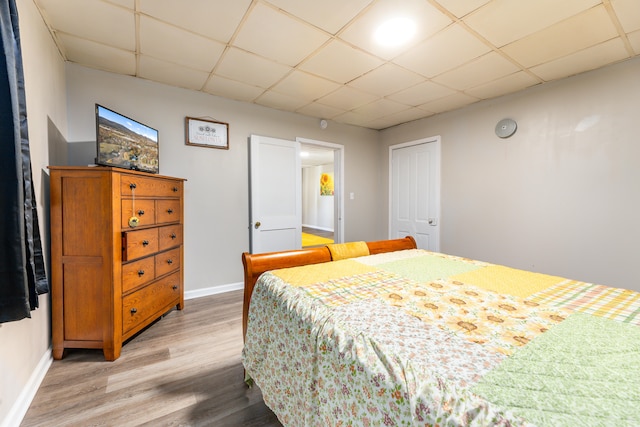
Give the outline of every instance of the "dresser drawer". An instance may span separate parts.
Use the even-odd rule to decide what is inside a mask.
[[[177,304],[179,300],[181,292],[180,273],[176,272],[145,287],[123,298],[122,314],[123,318],[122,327],[125,334],[153,316],[159,316],[165,308],[175,302]]]
[[[136,216],[138,219],[138,226],[146,226],[155,224],[156,212],[156,205],[155,200],[135,200],[135,215],[133,208],[133,203],[131,199],[123,199],[121,203],[121,228],[126,229],[132,228],[129,224],[129,220],[132,216]]]
[[[155,269],[156,262],[155,257],[151,256],[122,266],[122,292],[125,293],[155,279],[156,276]]]
[[[167,179],[143,177],[135,175],[122,175],[121,180],[121,196],[130,196],[135,193],[135,197],[173,197],[177,198],[182,197],[182,181],[175,181]]]
[[[183,230],[182,225],[179,224],[177,225],[158,227],[159,237],[159,250],[163,250],[178,246],[183,243]]]
[[[156,200],[157,207],[156,216],[156,221],[158,224],[174,222],[179,222],[181,218],[180,200]]]
[[[178,270],[180,268],[181,260],[181,249],[180,247],[164,252],[158,253],[155,257],[155,267],[156,277],[159,277],[170,272]]]
[[[158,229],[156,228],[133,231],[123,232],[123,261],[128,261],[143,257],[159,251]]]

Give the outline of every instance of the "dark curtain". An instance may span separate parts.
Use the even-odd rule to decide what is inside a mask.
[[[2,54],[0,58],[0,203],[2,215],[0,221],[0,322],[16,321],[31,316],[30,311],[38,307],[38,295],[49,291],[44,264],[32,177],[28,138],[24,81],[21,55],[17,8],[14,0],[0,0],[0,28],[2,40]]]

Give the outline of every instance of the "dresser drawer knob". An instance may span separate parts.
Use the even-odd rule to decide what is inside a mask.
[[[170,239],[176,239],[177,237],[178,236],[174,233],[172,233],[170,237],[172,238]]]
[[[143,276],[145,273],[145,271],[141,269],[140,270],[139,269],[137,273],[138,275],[139,276]]]
[[[130,309],[130,313],[133,315],[137,313],[137,308],[134,307]]]
[[[178,286],[177,285],[173,285],[172,288],[173,290],[177,290],[178,288]]]
[[[179,188],[175,186],[172,188],[173,193],[174,192],[178,192],[179,190]]]
[[[132,188],[132,190],[136,188],[137,187],[135,183],[130,183],[129,186],[131,190]]]
[[[145,211],[141,209],[139,210],[137,211],[139,212],[137,212],[139,216],[143,216],[145,213]]]
[[[167,208],[167,213],[170,214],[174,213],[173,212],[173,209],[169,208],[168,210]]]
[[[149,241],[147,240],[143,240],[142,243],[143,246],[147,246],[149,245]]]
[[[172,263],[173,265],[173,260],[172,259],[168,259],[167,262],[167,264],[171,265]]]

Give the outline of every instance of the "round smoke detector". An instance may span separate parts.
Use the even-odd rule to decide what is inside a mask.
[[[503,138],[507,138],[513,135],[516,131],[517,127],[517,123],[512,119],[506,118],[507,119],[500,120],[497,124],[495,128],[495,132],[498,137]]]

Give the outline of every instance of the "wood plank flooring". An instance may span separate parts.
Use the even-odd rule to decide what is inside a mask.
[[[282,426],[264,402],[258,387],[248,388],[243,381],[243,369],[240,357],[242,346],[242,290],[185,301],[185,310],[173,310],[124,345],[120,359],[112,362],[105,361],[101,350],[67,350],[63,360],[54,361],[20,426],[199,426]]]

